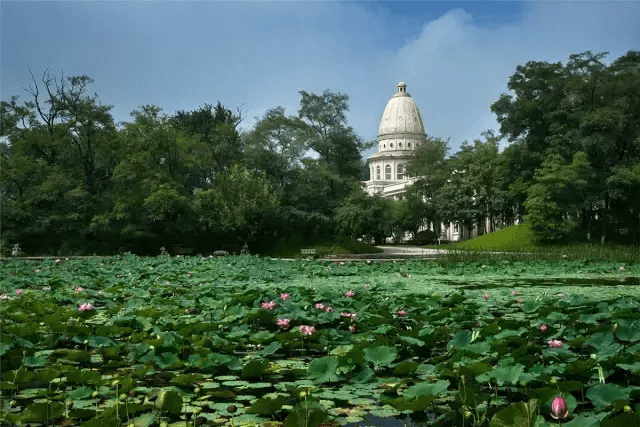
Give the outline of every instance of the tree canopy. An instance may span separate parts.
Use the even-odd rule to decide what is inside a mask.
[[[242,110],[232,111],[219,102],[167,115],[159,105],[141,105],[131,113],[131,120],[116,125],[109,107],[90,89],[93,81],[89,76],[54,76],[48,71],[31,77],[26,101],[19,102],[18,95],[0,103],[0,194],[3,249],[18,241],[27,253],[112,253],[120,248],[146,254],[158,253],[160,247],[187,246],[200,250],[237,249],[246,242],[263,250],[283,238],[326,239],[337,233],[380,240],[393,235],[415,237],[421,229],[459,224],[468,232],[475,227],[482,233],[519,221],[528,221],[539,242],[564,242],[574,239],[640,243],[640,52],[631,51],[607,64],[607,54],[587,52],[571,55],[565,64],[531,61],[517,67],[508,82],[509,93],[500,95],[490,106],[500,125],[500,135],[488,130],[472,142],[464,141],[457,152],[450,153],[450,140],[428,136],[407,165],[411,183],[401,200],[388,200],[365,194],[360,181],[369,173],[360,154],[374,144],[359,137],[347,121],[348,95],[327,90],[318,94],[300,91],[300,108],[291,116],[281,106],[269,110],[249,129],[241,132]]]

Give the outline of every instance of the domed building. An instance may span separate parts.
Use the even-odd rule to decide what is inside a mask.
[[[406,85],[403,81],[397,84],[397,91],[388,102],[381,119],[378,135],[378,151],[369,158],[370,180],[365,182],[365,190],[371,195],[378,193],[383,197],[392,197],[399,199],[405,191],[405,188],[416,180],[407,176],[406,167],[408,160],[426,139],[424,125],[417,106],[406,90]]]
[[[397,200],[401,199],[407,188],[417,179],[408,177],[406,171],[406,166],[411,157],[420,146],[427,141],[423,122],[420,113],[416,104],[407,92],[405,82],[400,82],[397,86],[397,91],[388,102],[381,119],[378,135],[378,151],[369,157],[370,180],[364,182],[366,191],[370,195],[378,194],[383,197],[392,197]],[[439,235],[443,240],[454,241],[478,236],[489,230],[499,229],[487,219],[481,229],[475,228],[468,230],[460,224],[454,223],[436,225],[432,223],[427,224],[418,231],[439,229]]]

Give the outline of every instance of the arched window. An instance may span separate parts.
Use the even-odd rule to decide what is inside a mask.
[[[401,164],[397,166],[397,180],[403,180],[404,178],[404,166]]]
[[[376,168],[376,180],[380,180],[381,178],[381,169],[379,165]]]
[[[385,168],[385,180],[391,180],[392,178],[392,170],[391,165],[386,165]]]

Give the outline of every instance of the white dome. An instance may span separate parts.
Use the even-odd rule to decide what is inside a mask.
[[[383,114],[380,124],[378,136],[378,140],[388,139],[394,133],[394,137],[398,134],[403,134],[410,137],[424,136],[425,132],[423,123],[418,109],[415,103],[406,91],[406,85],[403,81],[397,85],[398,90],[388,102]],[[407,135],[405,134],[415,134],[413,135]]]

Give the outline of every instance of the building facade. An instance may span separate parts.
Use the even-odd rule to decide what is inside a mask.
[[[406,175],[406,165],[410,158],[426,139],[424,125],[417,106],[406,90],[406,85],[403,81],[397,85],[397,91],[388,102],[385,109],[380,123],[378,135],[378,151],[369,158],[370,180],[365,182],[365,189],[369,195],[379,194],[383,197],[392,197],[399,199],[405,191],[406,187],[415,181]]]
[[[414,182],[415,178],[407,177],[406,166],[409,160],[426,140],[426,134],[423,122],[418,107],[406,90],[406,85],[403,81],[397,84],[397,91],[388,102],[381,118],[378,135],[378,151],[369,157],[370,180],[364,182],[366,192],[370,195],[378,194],[385,198],[392,197],[398,200],[402,198],[408,186]],[[459,224],[442,224],[439,234],[443,240],[454,241],[462,240],[469,237],[469,231]],[[471,237],[477,237],[482,230],[474,229],[470,233]],[[433,229],[434,224],[429,224],[425,229]]]

